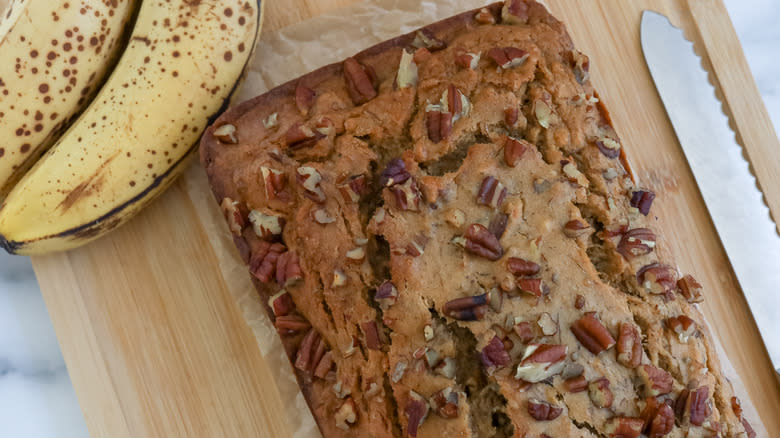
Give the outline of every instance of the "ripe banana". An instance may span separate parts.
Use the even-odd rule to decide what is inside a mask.
[[[0,207],[0,244],[11,253],[38,254],[77,247],[117,227],[146,205],[181,173],[203,130],[229,103],[249,62],[259,35],[263,2],[239,0],[156,0],[142,2],[129,43],[113,72],[92,103],[74,124],[52,148],[17,184]]]
[[[68,2],[48,0],[15,0],[7,4],[6,12],[0,19],[0,65],[0,200],[68,126],[69,122],[88,104],[109,72],[123,44],[123,36],[129,29],[128,24],[136,10],[137,0],[126,0],[111,2],[92,0],[75,0]],[[1,5],[9,2],[0,0]]]

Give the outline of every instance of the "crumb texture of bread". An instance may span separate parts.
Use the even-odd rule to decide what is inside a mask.
[[[702,285],[660,256],[651,222],[654,193],[637,186],[607,111],[589,80],[589,58],[575,49],[563,25],[534,0],[509,0],[456,16],[386,42],[276,88],[223,114],[204,134],[200,158],[233,237],[282,340],[305,397],[325,437],[755,437],[721,368],[698,305],[703,299]]]

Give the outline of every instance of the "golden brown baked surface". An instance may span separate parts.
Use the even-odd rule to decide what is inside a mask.
[[[451,18],[371,48],[344,61],[320,69],[233,108],[218,119],[202,137],[201,159],[230,229],[281,336],[304,393],[324,436],[358,437],[599,437],[661,437],[750,436],[695,303],[701,300],[701,287],[689,276],[681,276],[668,260],[659,260],[652,224],[652,194],[635,186],[619,139],[588,78],[588,57],[576,51],[563,25],[533,0],[509,0]]]

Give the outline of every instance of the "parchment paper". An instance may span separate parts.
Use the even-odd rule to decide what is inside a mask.
[[[252,65],[236,102],[240,102],[263,93],[272,88],[327,64],[337,62],[375,44],[461,12],[483,6],[491,2],[484,0],[422,1],[418,0],[372,0],[314,18],[278,31],[263,33]],[[317,427],[299,388],[278,336],[248,275],[246,267],[238,255],[221,213],[217,208],[202,167],[196,164],[190,168],[184,178],[184,184],[199,213],[201,221],[219,260],[223,278],[255,336],[259,347],[274,376],[283,405],[288,415],[287,424],[292,437],[298,438],[321,437]],[[767,436],[752,404],[719,342],[715,342],[724,371],[731,379],[742,402],[745,414],[760,436]]]

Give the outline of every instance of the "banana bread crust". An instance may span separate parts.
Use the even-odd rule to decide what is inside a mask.
[[[299,382],[323,436],[370,437],[524,437],[753,436],[722,370],[697,304],[703,288],[690,276],[682,276],[659,252],[650,214],[654,193],[637,187],[608,113],[588,79],[589,59],[575,49],[563,25],[533,0],[510,0],[458,15],[378,45],[282,85],[226,112],[203,134],[200,157],[229,228],[280,335]]]

